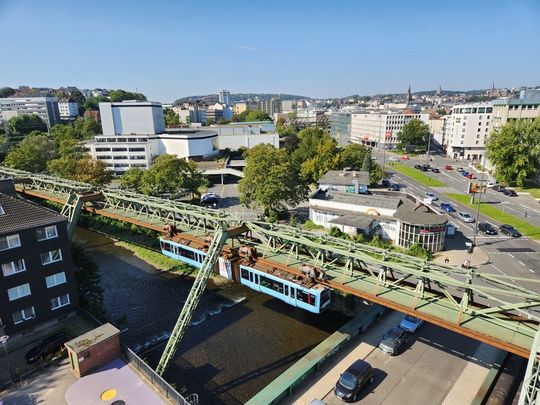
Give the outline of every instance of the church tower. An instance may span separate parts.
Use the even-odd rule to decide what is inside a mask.
[[[413,99],[412,97],[411,88],[409,84],[408,91],[407,104],[411,103]]]

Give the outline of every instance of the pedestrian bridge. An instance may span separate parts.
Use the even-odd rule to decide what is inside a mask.
[[[255,246],[259,254],[255,259],[263,265],[271,266],[293,274],[300,274],[300,264],[309,264],[324,270],[328,278],[320,283],[338,290],[425,320],[429,322],[526,358],[537,359],[538,340],[533,345],[540,321],[540,293],[517,286],[508,276],[488,274],[447,265],[439,265],[414,257],[288,226],[257,221],[245,221],[238,216],[215,210],[115,189],[96,189],[89,185],[49,176],[33,174],[0,166],[0,178],[14,178],[18,193],[60,203],[64,206],[62,212],[70,218],[70,225],[73,230],[80,210],[124,221],[161,232],[165,224],[173,224],[190,238],[199,238],[202,242],[209,233],[215,236],[199,274],[210,272],[221,250],[227,245],[231,248],[242,244]],[[172,358],[206,283],[201,274],[201,282],[197,284],[198,277],[192,290],[177,324],[179,330],[173,330],[167,357]],[[539,279],[512,277],[517,282],[523,281],[530,285],[540,285]],[[164,372],[168,361],[163,359],[164,365],[158,368],[158,373]],[[539,367],[529,364],[535,376]]]

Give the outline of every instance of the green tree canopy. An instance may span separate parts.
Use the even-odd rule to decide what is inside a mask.
[[[287,205],[295,205],[302,201],[306,198],[308,190],[307,186],[298,175],[297,169],[284,149],[277,149],[268,144],[260,144],[246,152],[246,166],[244,172],[244,177],[239,183],[240,202],[245,206],[263,208],[266,215],[278,212],[284,211]]]
[[[141,93],[131,92],[126,91],[121,89],[116,89],[118,90],[111,90],[109,93],[109,97],[111,102],[118,102],[126,100],[130,100],[147,101],[146,96]]]
[[[77,288],[80,304],[84,308],[98,318],[102,320],[104,316],[103,301],[103,290],[101,286],[101,279],[98,265],[89,253],[84,248],[82,244],[78,243],[71,243],[71,249],[74,269],[77,282]]]
[[[10,150],[6,157],[3,164],[10,167],[35,173],[39,173],[45,171],[48,161],[56,157],[57,153],[57,147],[54,141],[53,141],[44,135],[29,135],[21,141],[21,143],[15,148]]]
[[[108,97],[102,96],[99,96],[95,97],[90,97],[86,99],[83,106],[85,110],[94,111],[98,111],[99,109],[99,103],[102,102],[108,102],[110,101]]]
[[[342,149],[341,154],[341,162],[340,164],[341,168],[349,168],[353,170],[361,170],[363,165],[364,159],[367,152],[367,148],[360,144],[349,144]]]
[[[83,158],[85,154],[84,147],[75,139],[67,137],[59,140],[58,157],[49,161],[47,167],[50,172],[56,176],[72,179],[75,178],[78,169],[77,168],[79,160]]]
[[[516,184],[521,187],[524,183],[524,180],[532,177],[538,172],[540,165],[540,118],[536,118],[534,121],[522,120],[508,122],[507,124],[494,130],[491,134],[486,144],[487,157],[495,166],[495,176],[498,181],[505,184]]]
[[[233,116],[232,121],[235,122],[244,122],[261,121],[265,121],[270,120],[270,117],[265,112],[258,110],[246,110],[239,114]]]
[[[145,194],[152,195],[169,194],[172,196],[181,196],[189,192],[192,196],[199,194],[199,189],[207,185],[207,181],[203,174],[198,170],[195,162],[180,159],[174,155],[165,154],[156,158],[150,168],[143,173],[141,184],[141,191]]]
[[[314,183],[327,171],[339,167],[340,162],[340,158],[335,139],[326,131],[317,127],[312,127],[301,130],[298,134],[300,142],[292,156],[295,165],[301,168],[301,172],[308,183]]]
[[[133,167],[125,171],[120,178],[120,182],[122,187],[126,189],[132,190],[141,193],[142,191],[142,182],[144,171],[140,168]]]
[[[180,125],[180,119],[177,113],[173,110],[170,108],[166,108],[164,111],[165,126],[170,127],[176,127]]]
[[[371,172],[373,166],[373,162],[371,152],[371,150],[367,150],[365,154],[363,163],[362,164],[362,171],[369,172],[367,173]]]
[[[79,131],[81,135],[83,140],[91,139],[94,135],[101,134],[102,130],[101,125],[97,122],[91,117],[79,117],[74,123],[74,128]]]
[[[100,160],[94,160],[88,155],[84,155],[81,159],[77,160],[75,172],[71,178],[74,180],[91,184],[95,186],[102,186],[111,182],[113,175],[104,162]]]
[[[5,124],[6,128],[6,132],[8,136],[9,141],[19,141],[27,135],[34,131],[45,132],[47,131],[47,125],[38,115],[34,114],[21,114],[23,115],[18,115],[7,120]]]
[[[428,125],[418,119],[413,119],[404,125],[402,129],[398,132],[397,137],[401,148],[411,145],[415,145],[419,149],[426,149],[428,142],[430,134]]]
[[[10,97],[15,94],[15,90],[13,88],[7,87],[3,87],[1,88],[0,89],[0,98],[5,98]]]

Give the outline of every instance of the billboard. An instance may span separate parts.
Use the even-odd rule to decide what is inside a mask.
[[[485,193],[486,191],[486,187],[480,183],[479,182],[475,182],[469,181],[468,184],[467,194],[480,193]]]

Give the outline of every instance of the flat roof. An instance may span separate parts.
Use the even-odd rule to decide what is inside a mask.
[[[109,323],[108,323],[96,328],[65,343],[65,347],[66,346],[74,352],[78,354],[120,333],[119,329],[118,329]]]
[[[329,221],[329,223],[355,227],[355,228],[360,229],[368,229],[375,220],[380,218],[371,215],[359,213],[351,213],[338,218],[333,219]]]
[[[368,194],[370,195],[342,192],[337,192],[329,190],[325,191],[319,190],[310,197],[315,200],[319,200],[332,201],[356,205],[360,205],[378,208],[397,209],[402,203],[402,199],[398,197],[377,195],[375,194]]]
[[[353,181],[357,180],[360,185],[367,185],[370,183],[369,174],[368,172],[360,171],[344,171],[332,170],[324,174],[321,179],[318,180],[317,184],[340,185],[346,186],[354,184]]]

